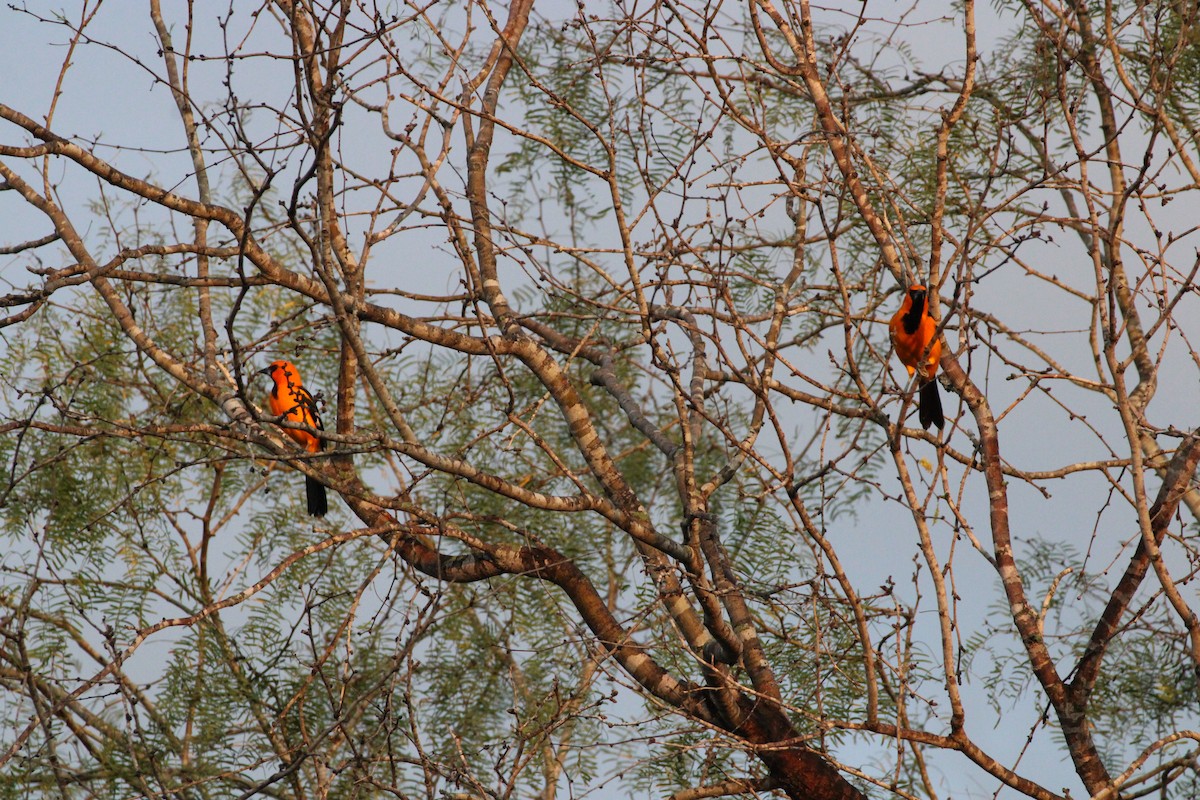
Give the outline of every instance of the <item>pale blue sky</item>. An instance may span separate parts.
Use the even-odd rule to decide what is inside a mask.
[[[98,152],[131,174],[159,179],[188,195],[194,193],[175,108],[163,86],[129,57],[142,58],[152,71],[160,69],[153,32],[144,4],[109,2],[91,31],[96,39],[120,42],[124,55],[100,46],[81,47],[65,80],[53,127],[62,136],[98,139]],[[0,85],[0,101],[41,120],[47,112],[68,37],[66,32],[7,9],[0,11],[0,74],[14,76]],[[867,591],[893,578],[901,592],[909,593],[915,541],[907,511],[895,503],[877,501],[865,504],[857,520],[841,520],[831,536],[844,555],[858,556],[849,564],[855,584]],[[1049,500],[1024,484],[1010,483],[1013,529],[1021,540],[1041,535],[1087,550],[1107,488],[1101,478],[1077,478],[1047,485]],[[1084,427],[1071,423],[1047,401],[1035,399],[1018,407],[1005,423],[1004,453],[1012,465],[1029,470],[1049,469],[1072,460],[1109,457]],[[1086,324],[1090,309],[1046,307],[1021,274],[998,273],[979,287],[975,305],[1002,315],[1014,327],[1045,327],[1048,318],[1074,330]],[[997,716],[983,700],[979,685],[969,680],[963,689],[972,707],[968,731],[998,759],[1010,764],[1024,745],[1030,722],[1041,713],[1043,702],[1027,700]],[[960,540],[954,564],[964,634],[989,616],[989,606],[1000,598],[998,579],[985,561]],[[1166,373],[1152,409],[1154,417],[1185,428],[1197,425],[1197,370],[1183,352],[1171,352],[1182,368]],[[1056,791],[1065,785],[1078,798],[1083,791],[1052,736],[1042,731],[1018,771]],[[916,26],[901,29],[924,64],[960,63],[962,47],[952,25]],[[240,64],[234,80],[242,97],[264,92],[283,99],[290,90],[290,74],[278,64],[252,60]],[[936,756],[936,767],[946,773],[946,797],[991,797],[992,785],[975,783],[983,776],[953,753]],[[980,352],[970,363],[971,372],[998,410],[1017,396],[1021,383],[1008,381],[1009,367],[987,361]],[[48,233],[47,222],[0,194],[0,245]],[[1124,510],[1103,517],[1091,568],[1101,569],[1136,531]],[[1062,233],[1039,247],[1049,265],[1062,258],[1061,274],[1087,281],[1091,265],[1071,261],[1079,246]],[[52,162],[50,177],[68,207],[95,195],[95,182]],[[437,233],[425,241],[410,237],[376,254],[378,268],[415,250],[429,250],[435,264],[452,264]],[[383,140],[369,131],[348,132],[343,145],[366,165],[385,165],[389,157]],[[27,257],[0,257],[0,293],[25,285]],[[1080,401],[1094,426],[1121,441],[1113,411],[1093,398]],[[431,281],[431,291],[445,290],[453,274],[400,263],[405,279]],[[1158,216],[1181,232],[1191,229],[1194,204],[1180,203]],[[981,535],[987,533],[983,482],[975,477],[969,509]],[[996,47],[1000,23],[987,4],[980,8],[982,47]],[[219,72],[197,66],[194,74],[198,91],[220,100]],[[931,651],[937,650],[936,625],[927,586],[921,628]],[[1087,349],[1082,343],[1058,349],[1064,360],[1086,365]],[[1200,340],[1200,320],[1194,304],[1182,318],[1195,342]],[[935,540],[943,562],[951,548],[947,527],[935,527]],[[22,143],[10,126],[0,124],[0,143]],[[913,460],[934,457],[932,447],[912,444]],[[378,282],[394,278],[396,273],[380,268],[373,279]],[[147,219],[166,219],[155,208],[141,208]],[[959,433],[952,441],[959,449],[970,450],[966,437]],[[958,399],[944,394],[948,411],[958,409]],[[885,476],[886,491],[896,491],[895,479]],[[901,5],[879,2],[885,14]]]

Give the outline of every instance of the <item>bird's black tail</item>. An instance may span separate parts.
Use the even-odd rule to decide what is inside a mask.
[[[919,420],[923,428],[927,431],[933,424],[940,430],[944,427],[945,421],[938,386],[936,380],[929,380],[920,386],[919,395]],[[311,500],[310,502],[310,514],[311,512]]]
[[[306,476],[306,488],[307,510],[309,515],[319,517],[325,516],[328,510],[326,487],[321,483],[312,477]]]

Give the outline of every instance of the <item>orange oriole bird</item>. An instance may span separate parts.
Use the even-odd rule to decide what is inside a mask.
[[[941,342],[936,336],[937,324],[927,309],[927,288],[918,284],[909,288],[900,308],[892,318],[889,327],[892,344],[901,362],[905,365],[910,376],[919,369],[919,420],[924,429],[928,430],[931,425],[936,425],[938,429],[944,428],[944,415],[935,377],[941,354]]]
[[[324,430],[314,398],[303,386],[298,370],[294,364],[285,360],[276,360],[259,373],[269,375],[273,382],[273,386],[268,397],[268,406],[272,414],[279,416],[288,421],[305,424],[315,429]],[[320,517],[327,513],[328,507],[325,486],[313,478],[306,475],[307,510],[310,515]],[[322,439],[307,431],[293,428],[280,428],[284,433],[303,447],[307,452],[316,453],[323,449]]]

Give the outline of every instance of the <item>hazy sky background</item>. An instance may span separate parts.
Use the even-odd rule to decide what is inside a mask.
[[[168,93],[149,73],[162,70],[146,3],[109,1],[89,31],[97,41],[120,43],[123,54],[99,45],[82,45],[64,82],[52,128],[61,135],[98,140],[97,152],[131,174],[163,180],[188,196],[195,195],[177,113]],[[892,579],[905,597],[910,596],[916,546],[909,512],[898,503],[875,500],[864,504],[857,519],[839,519],[830,534],[844,555],[857,555],[849,566],[855,585],[865,592]],[[47,114],[68,40],[68,32],[7,9],[0,14],[0,100],[40,120]],[[1107,489],[1103,481],[1077,478],[1051,490],[1050,501],[1022,483],[1010,482],[1012,526],[1019,540],[1042,535],[1087,551]],[[1109,457],[1079,427],[1038,422],[1051,404],[1035,399],[1019,407],[1007,424],[1003,441],[1009,461],[1021,469],[1050,469],[1072,459]],[[1029,696],[998,714],[988,708],[977,681],[969,678],[963,689],[970,711],[968,733],[1008,766],[1025,746],[1028,729],[1045,704]],[[425,241],[416,233],[375,254],[373,279],[378,286],[394,275],[408,281],[429,280],[431,292],[453,286],[453,266],[439,233],[429,232]],[[992,568],[962,539],[953,562],[964,638],[985,619],[1002,596]],[[926,2],[899,34],[911,42],[917,58],[931,70],[962,61],[962,43],[954,22],[921,24],[932,18]],[[979,289],[976,306],[996,305],[1012,325],[1025,320],[1032,328],[1063,312],[1024,292],[1020,278],[998,273]],[[1067,787],[1076,798],[1086,795],[1052,735],[1042,729],[1017,771],[1055,790]],[[235,87],[244,98],[263,92],[282,98],[291,92],[291,74],[281,65],[251,60],[236,65]],[[1153,407],[1164,419],[1196,421],[1197,376],[1194,369],[1161,387]],[[14,199],[0,196],[0,246],[45,235],[50,226]],[[983,774],[958,755],[938,754],[934,765],[946,774],[947,797],[990,796],[992,785],[972,786]],[[1007,380],[1008,368],[981,358],[970,363],[971,375],[982,382],[996,408],[1003,408],[1021,387]],[[387,147],[374,132],[346,130],[341,144],[365,164],[387,165]],[[50,177],[68,205],[95,194],[94,183],[52,161]],[[981,53],[1001,45],[1005,22],[987,2],[978,6]],[[0,294],[26,285],[28,256],[0,257]],[[193,90],[217,100],[222,96],[220,67],[193,66]],[[1129,518],[1126,533],[1113,532],[1124,512],[1110,512],[1099,522],[1105,547],[1137,534]],[[935,608],[926,584],[921,630],[932,653],[938,648]],[[975,500],[968,508],[982,533],[986,533],[984,486],[980,478],[969,492]],[[1096,404],[1094,424],[1120,440],[1111,410]],[[935,539],[943,564],[952,547],[947,526],[934,527]],[[1179,205],[1175,215],[1179,230],[1189,229],[1194,210]],[[0,143],[18,143],[25,140],[9,125],[0,125]],[[935,459],[933,448],[915,442],[907,447],[915,458]],[[869,5],[887,16],[907,6],[874,0]],[[1048,242],[1042,246],[1051,264],[1066,248]],[[959,400],[943,391],[949,417],[958,412]],[[166,219],[156,207],[142,206],[143,219]],[[1093,569],[1103,568],[1115,553],[1097,553]],[[1062,263],[1064,275],[1091,265]],[[536,7],[543,16],[554,17],[555,4]],[[958,433],[952,443],[969,451],[967,439]],[[884,477],[884,490],[896,492],[896,479]],[[847,762],[855,763],[854,753],[841,751]],[[829,13],[828,20],[845,19],[840,13]],[[427,250],[433,269],[421,261]],[[144,60],[146,69],[133,62],[130,56]],[[387,258],[403,259],[393,269]],[[1117,574],[1126,561],[1119,556]],[[217,42],[210,52],[223,52]],[[96,231],[107,226],[95,220]]]

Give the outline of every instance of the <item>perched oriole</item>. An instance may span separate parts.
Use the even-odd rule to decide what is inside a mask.
[[[892,318],[889,327],[891,340],[897,355],[910,375],[919,370],[919,421],[927,431],[932,424],[940,429],[944,427],[944,415],[935,377],[941,354],[941,341],[936,337],[937,324],[927,309],[927,290],[924,286],[914,285],[907,292],[900,308]]]
[[[268,398],[268,406],[272,414],[279,416],[288,421],[305,424],[315,429],[324,430],[314,398],[303,386],[298,370],[295,365],[285,360],[276,360],[260,372],[269,376],[274,383]],[[307,512],[311,515],[319,517],[324,516],[328,509],[325,485],[306,475]],[[283,432],[302,446],[307,452],[316,453],[324,449],[322,440],[310,432],[294,428],[281,428]]]

